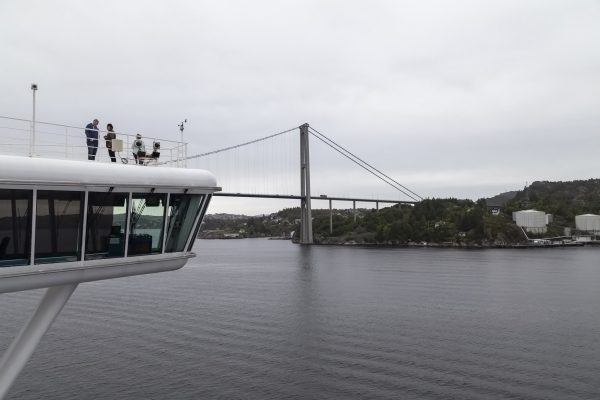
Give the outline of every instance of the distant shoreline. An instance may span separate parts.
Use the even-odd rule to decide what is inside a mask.
[[[433,248],[474,250],[481,249],[537,249],[585,247],[600,247],[600,242],[583,242],[558,244],[510,244],[500,245],[488,244],[484,245],[480,244],[439,243],[417,243],[395,244],[371,243],[344,242],[342,243],[326,243],[316,242],[312,245],[319,246],[361,247],[368,248]],[[299,244],[299,242],[286,237],[266,237],[259,236],[255,237],[239,237],[217,238],[204,238],[201,240],[230,240],[253,239],[280,240],[289,240],[295,244]]]

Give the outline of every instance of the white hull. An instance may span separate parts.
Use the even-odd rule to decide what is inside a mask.
[[[88,282],[137,275],[177,270],[183,267],[189,258],[195,257],[195,253],[171,253],[166,254],[132,257],[126,259],[122,258],[87,261],[83,263],[61,263],[44,265],[44,270],[40,271],[37,265],[20,267],[16,268],[0,268],[0,293],[14,292],[33,289],[37,289],[68,284]]]

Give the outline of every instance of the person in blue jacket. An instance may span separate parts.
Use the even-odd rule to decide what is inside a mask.
[[[98,148],[98,123],[99,123],[98,119],[94,119],[93,122],[88,124],[85,129],[86,141],[88,149],[88,160],[95,160],[96,153]]]

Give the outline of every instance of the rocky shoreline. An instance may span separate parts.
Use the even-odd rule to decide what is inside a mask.
[[[453,243],[429,243],[423,242],[419,243],[415,242],[403,243],[359,243],[354,241],[338,242],[329,242],[318,241],[313,245],[326,246],[346,246],[355,247],[378,248],[444,248],[467,249],[526,249],[539,248],[566,248],[573,247],[600,246],[600,241],[586,242],[549,243],[541,244],[526,243],[504,244],[495,243],[493,244],[464,243],[451,242]],[[291,241],[298,244],[296,239]]]

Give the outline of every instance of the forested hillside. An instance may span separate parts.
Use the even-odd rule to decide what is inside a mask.
[[[313,230],[316,243],[339,244],[345,243],[389,245],[432,244],[451,246],[500,246],[525,242],[525,236],[512,220],[512,212],[525,209],[536,209],[554,215],[554,220],[548,227],[548,235],[556,236],[564,234],[564,227],[575,229],[575,215],[590,213],[600,214],[600,178],[583,181],[561,182],[535,182],[521,191],[503,193],[489,200],[491,205],[483,198],[477,201],[454,199],[426,199],[414,205],[397,205],[378,210],[358,209],[355,217],[352,210],[333,210],[333,228],[331,232],[329,210],[313,210]],[[207,216],[204,227],[205,235],[209,237],[220,237],[215,232],[239,234],[240,237],[286,236],[299,231],[300,208],[289,208],[270,215],[254,217],[241,216],[227,217]],[[499,215],[492,215],[492,206],[501,208]]]

